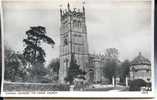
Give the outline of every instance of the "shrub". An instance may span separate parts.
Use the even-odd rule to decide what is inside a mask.
[[[144,80],[140,79],[137,79],[130,82],[129,90],[132,91],[140,91],[140,88],[147,85],[147,84]]]
[[[5,83],[4,86],[4,91],[7,91],[5,92],[10,91],[69,91],[70,87],[69,89],[69,85],[61,84],[45,84],[43,83],[39,84],[41,83],[36,84],[32,83],[33,84],[29,83],[30,84],[24,83],[17,84],[15,83]]]

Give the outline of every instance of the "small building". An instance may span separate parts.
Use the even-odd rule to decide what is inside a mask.
[[[148,59],[143,56],[141,52],[140,52],[138,56],[135,58],[133,60],[130,65],[130,80],[141,79],[145,81],[146,82],[151,82],[151,63]]]

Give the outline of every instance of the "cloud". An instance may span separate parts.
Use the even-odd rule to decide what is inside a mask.
[[[92,52],[98,52],[96,53],[103,52],[107,48],[114,47],[118,48],[120,52],[120,59],[131,59],[135,57],[140,50],[146,57],[150,57],[151,53],[151,44],[152,39],[151,30],[151,1],[140,1],[132,0],[134,1],[128,0],[119,1],[114,0],[108,1],[110,0],[86,0],[86,22],[88,31],[88,35],[89,51]],[[60,24],[59,5],[63,4],[62,8],[66,8],[67,2],[69,1],[71,5],[71,8],[76,7],[82,8],[82,1],[74,0],[50,0],[42,1],[38,0],[32,1],[25,1],[21,2],[16,0],[11,2],[3,1],[3,18],[5,39],[9,46],[14,49],[22,52],[23,48],[23,44],[22,41],[25,36],[25,31],[27,31],[30,26],[34,26],[41,25],[46,27],[47,31],[47,35],[54,39],[56,43],[54,48],[44,44],[43,46],[45,49],[47,54],[46,59],[48,62],[54,58],[59,57],[59,47],[60,41],[59,32]]]

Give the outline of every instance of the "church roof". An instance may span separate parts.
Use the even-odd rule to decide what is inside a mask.
[[[151,62],[140,53],[142,52],[139,52],[139,54],[136,58],[135,57],[131,63],[131,65],[142,65],[140,64],[144,65],[142,64],[147,65],[151,65]]]

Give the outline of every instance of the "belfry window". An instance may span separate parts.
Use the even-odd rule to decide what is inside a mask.
[[[64,46],[69,44],[68,43],[67,39],[66,38],[64,41]]]
[[[73,26],[74,28],[77,27],[77,21],[75,19],[73,22]]]
[[[73,20],[73,27],[76,28],[81,27],[81,22],[76,20]]]
[[[79,20],[78,22],[78,26],[80,29],[81,25],[81,22]]]

